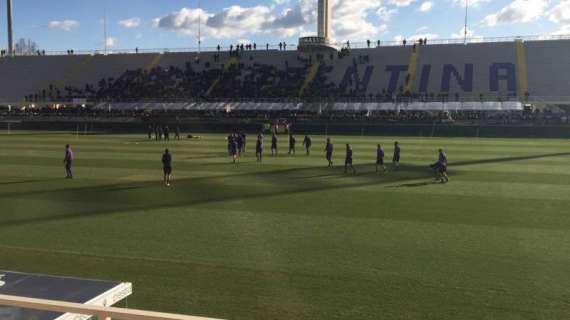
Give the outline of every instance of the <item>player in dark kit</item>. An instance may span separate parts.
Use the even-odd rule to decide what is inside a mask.
[[[153,132],[154,134],[154,129],[152,125],[149,125],[148,128],[148,139],[151,140],[152,138]]]
[[[258,162],[262,162],[263,152],[263,136],[261,135],[259,136],[258,137],[256,143],[256,154],[257,160]]]
[[[332,155],[333,157],[334,146],[332,143],[330,138],[327,138],[326,147],[325,145],[326,158],[328,162],[328,167],[332,167],[333,166]]]
[[[244,144],[243,137],[242,138],[241,134],[236,134],[235,138],[236,144],[237,142],[238,152],[238,153],[240,157],[243,151]]]
[[[163,181],[165,185],[165,186],[169,187],[170,185],[171,178],[172,172],[172,156],[168,149],[165,149],[164,153],[162,157],[163,170],[164,176]]]
[[[352,170],[354,175],[356,175],[356,170],[353,165],[353,150],[350,144],[346,144],[346,155],[344,173],[346,174],[348,170],[349,166]]]
[[[289,155],[293,155],[295,154],[295,150],[296,140],[294,136],[295,135],[290,135],[289,140]]]
[[[379,167],[382,167],[384,172],[386,171],[386,168],[384,164],[384,160],[385,154],[383,149],[381,145],[379,143],[377,146],[377,151],[376,170],[377,174],[379,171]]]
[[[246,152],[247,136],[244,132],[240,133],[240,135],[242,142],[242,152]]]
[[[165,126],[163,130],[164,132],[164,139],[167,141],[169,141],[170,137],[170,130],[168,126]]]
[[[234,136],[232,135],[228,135],[227,140],[227,147],[228,155],[230,156],[232,155],[231,150],[234,139]]]
[[[449,182],[449,178],[447,172],[448,161],[447,156],[444,150],[443,149],[439,149],[439,154],[438,161],[430,166],[434,171],[436,175],[436,180],[438,180],[442,183],[446,183]]]
[[[72,150],[69,144],[67,144],[65,148],[65,154],[64,159],[63,161],[65,165],[66,175],[66,179],[73,179],[72,168],[72,163],[74,159],[74,155]]]
[[[237,138],[235,138],[231,140],[230,147],[230,154],[232,158],[233,163],[235,164],[239,162],[239,147],[238,143]]]
[[[312,145],[312,141],[310,137],[307,135],[304,137],[303,144],[305,147],[306,151],[306,155],[309,156],[310,154],[310,150]]]
[[[399,142],[396,141],[394,144],[394,150],[393,159],[393,163],[395,167],[398,167],[400,162],[401,150],[399,143]]]
[[[175,127],[175,138],[176,140],[180,140],[180,129],[177,125],[177,127]]]
[[[277,155],[278,149],[277,150],[278,145],[278,141],[277,137],[275,133],[272,134],[271,149],[271,155],[273,156]]]

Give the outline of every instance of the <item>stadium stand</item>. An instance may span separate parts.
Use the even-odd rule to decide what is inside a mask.
[[[194,53],[130,54],[10,57],[0,58],[0,70],[5,76],[0,82],[2,89],[0,100],[18,102],[26,98],[33,101],[68,101],[74,98],[85,98],[95,101],[124,102],[142,100],[234,99],[289,99],[294,98],[335,100],[346,98],[389,100],[398,95],[431,101],[445,99],[461,101],[539,99],[544,102],[550,97],[559,100],[567,99],[566,86],[569,80],[565,69],[570,59],[561,53],[570,47],[569,40],[522,41],[458,44],[439,44],[377,47],[369,49],[347,49],[337,54],[302,56],[297,51],[276,51],[272,50]]]
[[[570,46],[570,40],[508,39],[503,41],[460,43],[439,43],[377,46],[369,48],[344,48],[339,51],[305,53],[291,50],[236,50],[201,52],[125,53],[21,56],[0,58],[0,71],[6,75],[0,79],[0,114],[6,122],[23,118],[36,120],[57,117],[58,121],[76,121],[87,118],[96,121],[180,122],[189,119],[252,119],[264,122],[322,120],[430,123],[500,123],[567,124],[570,99],[566,89],[570,81],[569,58],[563,54]]]

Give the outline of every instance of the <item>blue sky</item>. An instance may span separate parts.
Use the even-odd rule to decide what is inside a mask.
[[[184,48],[197,46],[198,25],[202,25],[203,46],[214,46],[219,43],[227,45],[239,41],[253,41],[259,44],[284,42],[295,43],[298,36],[315,33],[315,10],[317,0],[202,0],[202,10],[198,9],[198,0],[41,0],[14,0],[15,38],[33,39],[42,48],[47,50],[74,49],[97,49],[103,47],[104,37],[102,20],[106,11],[109,46],[116,49],[138,48]],[[332,0],[334,4],[334,37],[341,42],[349,38],[353,42],[367,39],[388,41],[417,36],[442,39],[457,37],[462,31],[464,16],[463,0]],[[570,0],[470,0],[470,35],[474,37],[488,37],[522,35],[570,34]],[[1,3],[0,20],[0,47],[6,47],[6,28],[5,3]]]

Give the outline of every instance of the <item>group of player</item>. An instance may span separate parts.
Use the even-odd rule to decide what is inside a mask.
[[[246,145],[247,137],[244,132],[230,134],[227,139],[228,145],[228,152],[234,164],[239,163],[239,160],[246,150]],[[449,178],[447,174],[447,156],[443,149],[439,149],[439,157],[438,161],[430,166],[436,174],[436,179],[444,183],[448,182]],[[353,164],[353,149],[350,144],[346,144],[346,152],[344,168],[344,173],[352,172],[355,176],[357,172]],[[376,154],[376,172],[386,172],[385,157],[385,153],[382,145],[378,143]],[[257,162],[263,162],[264,141],[264,137],[263,133],[258,133],[255,150]],[[333,167],[333,161],[334,145],[331,138],[327,138],[324,150],[326,159],[328,162],[328,167]],[[398,168],[400,163],[401,155],[401,148],[399,142],[395,141],[392,161],[394,168]],[[278,140],[277,135],[273,133],[271,139],[271,156],[278,156]],[[296,139],[294,135],[290,133],[289,138],[288,155],[295,155],[296,151]],[[307,156],[311,155],[312,141],[310,135],[304,135],[303,144]]]
[[[153,138],[157,141],[162,140],[169,141],[171,132],[170,128],[168,126],[154,125],[149,125],[147,129],[147,132],[148,140],[152,140]],[[180,128],[175,126],[174,131],[174,139],[176,140],[180,140]]]
[[[247,136],[244,132],[230,134],[227,138],[228,151],[233,163],[237,165],[242,154],[246,152]],[[445,183],[449,182],[449,177],[447,173],[448,160],[444,149],[439,149],[438,161],[429,166],[434,170],[436,176],[436,180]],[[173,159],[169,149],[165,149],[162,158],[163,171],[164,175],[163,182],[165,186],[170,186],[172,174],[172,163]],[[73,179],[72,168],[72,163],[74,159],[74,155],[70,145],[66,145],[64,161],[67,179]],[[353,150],[351,144],[346,144],[346,152],[344,168],[345,175],[350,170],[355,176],[357,172],[353,164]],[[384,159],[385,157],[385,152],[381,144],[378,144],[376,154],[376,172],[384,172],[387,170]],[[334,145],[331,138],[327,138],[324,150],[326,159],[330,168],[334,165],[333,161]],[[263,162],[264,136],[260,132],[257,137],[255,149],[256,153],[256,158],[258,162]],[[401,155],[401,148],[399,142],[394,142],[394,148],[392,161],[394,168],[398,168],[400,163]],[[271,156],[278,156],[278,139],[276,134],[272,134],[271,143]],[[303,141],[307,156],[311,155],[312,141],[310,136],[306,135]],[[296,142],[294,135],[289,135],[289,155],[294,155]]]

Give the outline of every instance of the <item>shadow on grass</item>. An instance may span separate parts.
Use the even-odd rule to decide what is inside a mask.
[[[31,191],[26,193],[18,192],[9,192],[0,194],[0,199],[17,200],[39,200],[62,203],[60,212],[47,212],[42,208],[32,207],[27,210],[21,209],[14,215],[0,215],[0,228],[46,222],[54,222],[103,215],[158,209],[178,208],[240,200],[268,201],[271,197],[277,197],[327,191],[348,190],[354,188],[385,185],[394,188],[417,188],[434,184],[432,171],[426,166],[403,165],[386,173],[376,174],[374,163],[357,165],[358,175],[354,176],[343,174],[344,166],[338,166],[334,168],[320,167],[301,167],[278,170],[231,174],[178,180],[174,181],[173,188],[164,188],[159,182],[132,182],[74,188],[71,181],[69,187],[57,189]],[[459,162],[450,164],[451,167],[490,163],[496,163],[563,156],[569,156],[570,152],[529,156],[501,158]]]
[[[32,179],[28,180],[10,181],[0,182],[0,185],[19,185],[24,184],[39,183],[53,181],[58,181],[62,179],[49,178],[51,179]]]
[[[33,207],[19,209],[16,215],[0,215],[0,228],[37,223],[54,222],[95,216],[146,210],[188,207],[206,204],[248,200],[263,201],[276,197],[305,194],[313,192],[333,191],[372,186],[392,184],[397,182],[431,178],[431,171],[423,169],[406,170],[390,175],[380,176],[373,172],[366,172],[367,166],[358,167],[361,172],[358,176],[344,175],[342,167],[334,168],[310,167],[260,172],[176,180],[171,188],[163,187],[159,182],[137,182],[73,188],[72,181],[69,188],[50,190],[33,191],[26,193],[0,193],[0,198],[15,200],[37,200],[61,203],[59,212],[47,212],[42,208]],[[331,180],[309,179],[299,182],[298,177],[325,175],[325,173],[343,178]]]
[[[570,152],[566,152],[564,153],[554,153],[548,154],[534,155],[514,157],[509,157],[490,159],[473,160],[450,163],[449,166],[463,166],[481,164],[487,164],[496,163],[509,162],[529,160],[554,157],[570,156]]]

